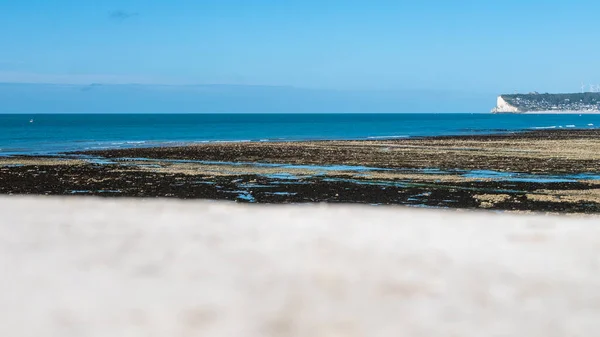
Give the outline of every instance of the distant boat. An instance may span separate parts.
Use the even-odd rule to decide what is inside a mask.
[[[29,123],[34,123],[34,119],[30,119]]]

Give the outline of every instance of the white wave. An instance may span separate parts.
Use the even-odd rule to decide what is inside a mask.
[[[573,128],[576,126],[574,125],[566,125],[567,128]]]
[[[410,136],[404,135],[397,135],[395,136],[371,136],[366,138],[371,139],[384,139],[401,138],[407,138]]]
[[[251,142],[251,140],[216,140],[218,141],[214,141],[214,143],[238,143]]]
[[[534,127],[531,129],[554,129],[558,127],[556,126],[550,126],[546,127]]]
[[[594,124],[590,123],[586,125],[590,126],[594,126]]]

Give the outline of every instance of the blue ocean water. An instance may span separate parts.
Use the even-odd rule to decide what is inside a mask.
[[[366,114],[0,114],[0,155],[21,154],[44,154],[78,150],[148,146],[195,142],[224,141],[259,141],[337,139],[367,139],[426,136],[493,133],[550,128],[600,128],[600,115],[589,114],[579,115],[534,115],[450,114]]]

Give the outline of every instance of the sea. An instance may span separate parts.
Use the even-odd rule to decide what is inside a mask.
[[[378,114],[374,113],[348,114],[330,113],[308,114],[233,114],[229,113],[197,114],[40,114],[0,114],[0,156],[24,154],[37,155],[83,150],[177,145],[193,143],[234,141],[241,142],[256,141],[344,140],[385,139],[448,135],[491,134],[546,129],[587,129],[600,127],[600,115],[594,114],[552,114],[452,114],[448,113],[430,114]]]

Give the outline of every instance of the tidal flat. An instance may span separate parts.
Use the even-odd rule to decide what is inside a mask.
[[[16,156],[0,158],[0,194],[85,195],[124,197],[170,197],[174,198],[228,200],[253,203],[360,203],[378,205],[405,205],[418,207],[483,209],[572,213],[600,213],[600,130],[572,130],[549,130],[493,135],[455,136],[348,141],[255,142],[207,143],[182,146],[102,150],[66,153],[49,156]]]

